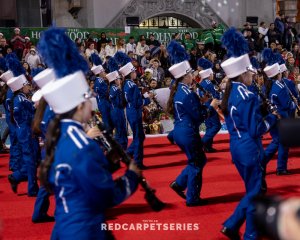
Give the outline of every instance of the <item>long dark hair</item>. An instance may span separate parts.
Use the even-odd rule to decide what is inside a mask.
[[[0,104],[4,104],[6,99],[8,88],[8,87],[5,83],[2,87],[1,85],[0,96]]]
[[[266,97],[268,98],[272,88],[273,84],[273,80],[277,80],[278,78],[279,73],[278,75],[277,73],[277,75],[271,78],[268,78],[265,74],[264,79],[264,83],[266,90]]]
[[[170,96],[167,103],[167,111],[170,115],[174,115],[174,105],[173,101],[178,88],[179,82],[181,82],[183,79],[183,77],[179,77],[181,78],[176,79],[174,85],[172,87],[170,94]]]
[[[239,76],[234,78],[228,79],[228,82],[226,84],[225,92],[222,100],[221,107],[223,113],[226,117],[229,113],[228,108],[228,99],[229,99],[232,88],[232,81],[236,82],[240,82],[241,81]]]
[[[63,119],[71,119],[77,110],[77,107],[68,112],[60,115],[56,115],[54,119],[52,119],[48,127],[46,135],[46,146],[45,144],[46,155],[45,160],[42,162],[41,167],[39,174],[39,177],[42,185],[50,192],[52,191],[51,186],[49,182],[49,172],[52,165],[54,161],[54,157],[56,148],[61,132],[60,125],[60,121]]]
[[[39,104],[34,116],[33,124],[32,125],[32,129],[35,134],[40,135],[42,132],[40,128],[40,125],[42,121],[46,107],[47,107],[47,103],[44,98],[41,98],[39,102]]]

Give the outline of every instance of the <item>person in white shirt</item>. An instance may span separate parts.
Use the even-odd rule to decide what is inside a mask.
[[[129,39],[129,43],[126,44],[126,54],[131,51],[133,54],[136,54],[136,47],[135,40],[133,36],[132,35]]]
[[[109,40],[108,44],[106,45],[105,50],[106,56],[110,56],[113,57],[115,55],[116,51],[115,45],[114,47],[112,41],[113,40]]]
[[[26,61],[29,65],[31,69],[36,68],[37,68],[38,65],[41,64],[41,60],[39,55],[36,52],[35,48],[31,48],[29,54],[27,55],[27,59]]]
[[[95,47],[94,43],[91,43],[88,47],[85,52],[85,54],[88,60],[93,53],[99,54],[98,53],[98,52],[95,48]]]
[[[141,60],[141,59],[144,55],[147,50],[149,50],[149,46],[147,44],[146,46],[146,41],[145,39],[141,39],[141,40],[142,41],[138,42],[136,50],[137,58],[140,64]]]
[[[269,42],[269,39],[267,34],[269,29],[267,28],[265,22],[261,22],[260,25],[259,29],[258,27],[258,32],[264,36],[264,40],[268,47]]]

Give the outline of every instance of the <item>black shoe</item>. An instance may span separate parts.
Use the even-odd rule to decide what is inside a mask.
[[[174,182],[173,182],[169,185],[170,187],[171,188],[181,197],[184,199],[186,199],[186,196],[184,192],[184,188],[183,190],[176,182],[175,180]]]
[[[217,152],[217,150],[211,147],[203,147],[204,152],[209,153],[213,153]]]
[[[140,170],[145,170],[149,168],[143,164],[139,164],[137,165]]]
[[[190,207],[199,206],[203,206],[208,204],[208,201],[204,199],[199,198],[196,202],[188,203],[186,203],[186,206]]]
[[[56,219],[52,216],[50,216],[46,214],[47,215],[45,215],[41,217],[36,219],[32,219],[32,222],[35,223],[41,223],[50,222],[54,222],[55,220]]]
[[[239,233],[233,230],[226,227],[223,227],[220,232],[226,236],[231,240],[239,240],[241,239]]]
[[[278,171],[277,171],[276,175],[278,176],[287,175],[291,175],[292,173],[290,171],[286,170],[280,170]]]
[[[8,175],[8,181],[10,182],[11,188],[14,193],[17,193],[18,184],[20,184],[16,181],[15,180],[12,175]]]

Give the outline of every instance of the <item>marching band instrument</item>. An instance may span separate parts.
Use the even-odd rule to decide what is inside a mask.
[[[130,156],[125,152],[118,142],[115,141],[111,135],[106,129],[103,123],[99,119],[96,114],[95,116],[94,114],[94,120],[99,129],[102,133],[102,136],[97,140],[101,140],[102,145],[105,149],[106,156],[108,160],[113,162],[113,163],[121,161],[125,163],[127,167],[130,164],[131,160]],[[154,211],[161,211],[165,206],[165,205],[162,201],[157,198],[155,194],[155,190],[151,188],[146,179],[142,174],[139,178],[139,183],[141,186],[145,191],[145,199],[150,206]]]

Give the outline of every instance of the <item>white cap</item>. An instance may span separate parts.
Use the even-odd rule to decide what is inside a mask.
[[[249,70],[251,63],[248,54],[245,54],[239,57],[232,57],[221,63],[221,66],[228,78],[232,78],[236,77]]]
[[[281,71],[280,67],[278,63],[276,63],[270,66],[265,67],[263,71],[265,72],[268,77],[273,77],[280,73],[281,73]]]
[[[30,51],[32,51],[36,52],[36,49],[35,48],[31,48]]]
[[[213,72],[211,68],[205,70],[203,70],[199,72],[199,76],[202,78],[200,79],[204,79],[208,78],[212,73],[213,75]]]
[[[28,40],[29,40],[31,39],[27,36],[23,39]]]
[[[5,72],[0,76],[0,77],[2,81],[6,82],[10,79],[14,77],[13,72],[9,70]]]
[[[20,31],[20,28],[15,28],[14,31]]]
[[[56,114],[62,114],[67,112],[73,109],[81,103],[86,101],[89,97],[90,90],[85,77],[82,71],[77,71],[77,72],[51,82],[42,88],[41,91],[43,96],[46,101]]]
[[[0,36],[4,36],[2,32],[0,32]]]
[[[285,64],[281,64],[280,67],[280,69],[281,73],[282,73],[288,70]]]
[[[103,67],[102,66],[102,65],[95,66],[95,64],[91,69],[91,70],[95,75],[100,74],[100,73],[105,71]]]
[[[37,84],[39,88],[43,88],[45,86],[49,83],[55,80],[56,77],[55,76],[54,70],[50,68],[48,68],[37,74],[33,79],[33,81]],[[38,90],[33,94],[32,99],[33,102],[38,102],[42,97],[43,96],[41,90]]]
[[[13,92],[15,92],[19,90],[24,86],[27,84],[28,84],[28,82],[24,74],[22,74],[20,75],[12,78],[7,81],[7,84]]]
[[[192,67],[191,69],[190,65],[188,61],[185,61],[178,63],[174,65],[169,68],[169,72],[173,75],[175,79],[177,79],[183,76],[192,71]]]
[[[106,75],[106,79],[107,78],[109,82],[111,82],[117,79],[121,78],[118,72],[119,71],[114,71]]]
[[[126,76],[132,72],[136,70],[136,68],[131,64],[133,63],[129,62],[128,63],[119,69],[119,72],[124,76]]]
[[[146,67],[145,72],[151,72],[149,73],[153,74],[153,70],[149,68],[147,68]]]

